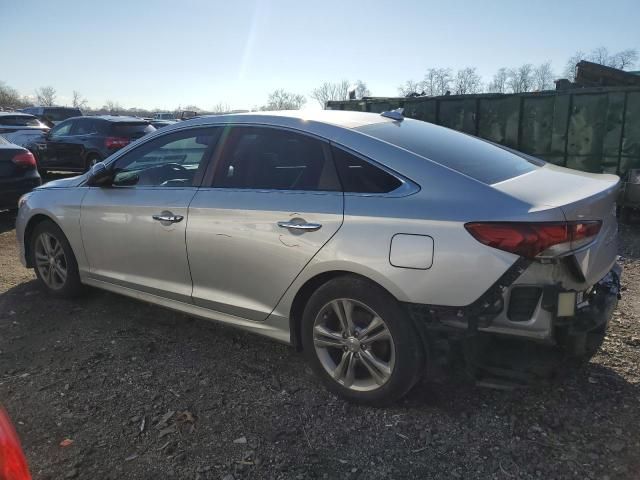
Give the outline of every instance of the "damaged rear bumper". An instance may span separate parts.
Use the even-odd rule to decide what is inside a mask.
[[[623,268],[615,262],[610,271],[598,282],[586,290],[568,289],[559,284],[542,286],[528,283],[525,273],[530,265],[517,262],[490,290],[473,304],[463,308],[428,305],[406,304],[407,310],[415,323],[426,330],[446,331],[455,336],[466,336],[480,332],[486,334],[532,340],[542,344],[555,345],[566,343],[568,337],[605,330],[620,297],[620,279]],[[527,301],[529,305],[522,308]]]

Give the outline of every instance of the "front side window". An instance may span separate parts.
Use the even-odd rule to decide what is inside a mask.
[[[52,138],[69,135],[72,125],[73,121],[66,121],[68,122],[63,122],[61,123],[51,130],[51,136]]]
[[[211,127],[177,132],[162,136],[146,143],[126,154],[117,160],[113,168],[114,176],[113,184],[117,186],[165,187],[178,187],[195,186],[195,180],[204,168],[209,147],[213,145],[218,138],[219,128]]]
[[[312,137],[284,130],[259,127],[234,127],[228,133],[224,141],[214,181],[214,187],[225,188],[273,190],[340,191],[341,187],[333,163],[327,154],[323,142]]]

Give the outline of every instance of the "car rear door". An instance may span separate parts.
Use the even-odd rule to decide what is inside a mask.
[[[187,230],[187,247],[193,285],[193,300],[195,304],[223,313],[254,320],[265,320],[288,287],[309,261],[338,230],[343,222],[343,194],[327,144],[323,141],[300,133],[267,127],[236,126],[225,132],[214,159],[215,171],[212,181],[198,190],[190,206]]]
[[[188,208],[202,179],[202,173],[217,137],[218,128],[190,128],[168,133],[144,143],[117,159],[113,165],[114,179],[111,185],[103,187],[91,187],[83,199],[81,211],[81,232],[92,280],[128,288],[184,302],[191,303],[192,286],[185,242]]]

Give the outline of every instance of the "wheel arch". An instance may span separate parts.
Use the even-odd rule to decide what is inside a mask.
[[[27,223],[23,239],[23,243],[26,262],[28,268],[34,268],[33,258],[31,256],[31,249],[30,247],[33,233],[37,227],[37,226],[46,221],[51,221],[62,230],[62,229],[56,220],[51,216],[41,213],[39,213],[32,216]]]
[[[397,296],[382,285],[366,275],[346,270],[332,270],[319,273],[307,280],[297,291],[292,301],[289,316],[289,323],[291,343],[297,351],[302,351],[301,331],[302,317],[306,304],[315,291],[323,285],[339,277],[346,276],[358,277],[378,286],[384,290],[397,300]]]

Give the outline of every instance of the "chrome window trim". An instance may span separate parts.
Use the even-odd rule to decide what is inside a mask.
[[[260,127],[288,131],[306,136],[320,141],[328,145],[340,148],[364,161],[369,163],[391,175],[401,182],[400,186],[391,192],[381,193],[363,193],[339,191],[323,190],[281,190],[259,189],[232,189],[202,185],[194,188],[207,189],[263,192],[328,193],[339,193],[347,196],[399,198],[409,196],[419,192],[421,188],[418,184],[390,168],[363,155],[342,144],[333,141],[325,137],[300,129],[288,126],[283,126],[257,122],[212,122],[193,125],[175,127],[170,130],[158,129],[115,153],[104,163],[108,166],[129,152],[161,136],[170,134],[185,130],[212,127],[232,128],[237,127]],[[216,167],[212,164],[217,158],[221,144],[217,143],[208,162],[206,169]],[[138,144],[141,139],[145,140]],[[207,174],[205,169],[205,179]]]

